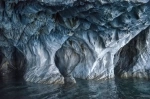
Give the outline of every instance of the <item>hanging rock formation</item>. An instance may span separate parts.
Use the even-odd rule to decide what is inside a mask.
[[[74,78],[91,79],[106,79],[116,77],[129,77],[146,78],[150,78],[150,66],[149,62],[150,50],[150,4],[149,0],[1,0],[0,3],[0,74],[4,76],[7,75],[9,76],[11,72],[16,73],[16,72],[23,77],[27,81],[38,83],[64,83],[64,81],[67,83],[74,83],[76,82]]]

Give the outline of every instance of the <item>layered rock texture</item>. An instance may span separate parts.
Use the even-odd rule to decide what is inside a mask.
[[[74,78],[91,79],[106,79],[116,77],[125,77],[150,78],[150,8],[150,4],[149,0],[0,0],[0,72],[2,76],[9,75],[7,76],[14,74],[22,76],[27,81],[39,83],[64,83],[64,81],[68,83],[74,83],[76,82]]]

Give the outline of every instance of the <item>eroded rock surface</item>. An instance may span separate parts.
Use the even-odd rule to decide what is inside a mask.
[[[105,79],[112,78],[116,76],[123,77],[132,77],[149,78],[150,73],[149,56],[150,51],[149,42],[150,35],[149,31],[150,21],[150,4],[149,0],[64,0],[0,0],[0,65],[1,69],[0,70],[3,75],[7,74],[8,71],[12,72],[21,71],[23,76],[25,80],[38,83],[58,83],[71,82],[76,83],[74,78],[91,79]]]

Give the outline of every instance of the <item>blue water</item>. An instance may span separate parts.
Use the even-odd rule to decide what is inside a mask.
[[[150,82],[149,80],[121,79],[114,79],[102,81],[98,81],[92,80],[89,81],[85,80],[77,79],[77,83],[78,84],[69,86],[61,85],[50,85],[38,84],[27,82],[26,82],[23,80],[11,80],[6,78],[1,80],[0,81],[0,99],[150,99]]]

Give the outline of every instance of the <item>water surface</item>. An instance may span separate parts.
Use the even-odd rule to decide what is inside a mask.
[[[120,79],[114,79],[102,81],[98,81],[92,80],[89,81],[85,80],[77,79],[77,84],[72,86],[56,85],[51,85],[37,84],[23,81],[23,80],[14,79],[12,80],[6,78],[0,80],[0,99],[150,99],[150,81],[146,80]]]

